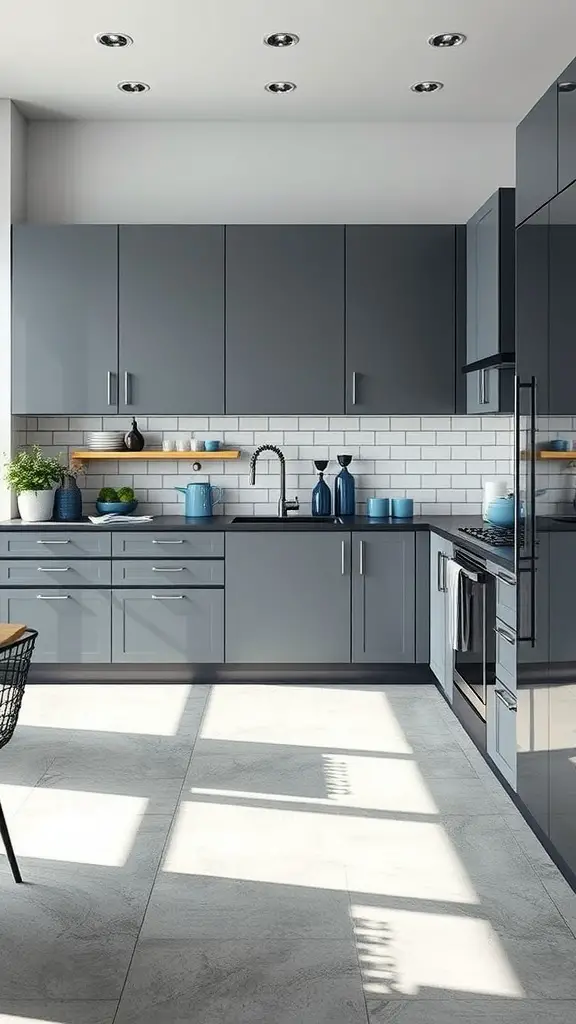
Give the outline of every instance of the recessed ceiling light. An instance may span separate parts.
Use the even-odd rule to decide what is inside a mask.
[[[428,43],[432,46],[438,48],[449,48],[461,45],[465,42],[467,37],[462,33],[455,32],[453,33],[444,33],[433,35],[428,39]]]
[[[125,93],[142,93],[150,90],[150,86],[146,83],[138,81],[126,81],[118,83],[117,89]]]
[[[264,43],[269,46],[277,48],[284,48],[296,45],[299,41],[299,36],[294,33],[284,32],[270,34],[264,37]]]
[[[295,83],[288,81],[279,81],[277,82],[271,82],[265,85],[266,91],[277,94],[284,93],[288,93],[294,91],[297,87]]]
[[[113,33],[108,32],[104,33],[101,33],[96,36],[96,41],[100,44],[109,48],[120,48],[128,46],[133,43],[132,37],[124,33]]]
[[[570,81],[563,81],[558,83],[558,91],[560,92],[567,93],[571,92],[576,91],[576,82]]]
[[[411,91],[418,93],[432,93],[440,90],[444,87],[442,82],[436,81],[422,81],[411,86]]]

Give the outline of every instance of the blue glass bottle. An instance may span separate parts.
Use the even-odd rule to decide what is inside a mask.
[[[312,516],[329,516],[331,513],[331,492],[323,477],[328,464],[328,460],[314,460],[314,464],[319,473],[319,479],[312,492]]]
[[[335,481],[335,515],[345,516],[355,514],[355,481],[353,476],[349,472],[347,468],[352,460],[352,456],[348,455],[337,455],[338,462],[342,468]]]

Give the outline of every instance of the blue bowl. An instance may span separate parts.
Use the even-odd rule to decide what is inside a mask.
[[[99,514],[103,515],[112,513],[117,514],[131,514],[137,507],[139,501],[135,500],[130,502],[96,502],[96,508]]]
[[[560,451],[564,452],[569,450],[569,444],[568,440],[562,439],[553,439],[548,442],[548,450],[553,451]]]

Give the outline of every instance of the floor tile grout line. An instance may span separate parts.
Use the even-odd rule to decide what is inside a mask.
[[[158,861],[158,865],[153,878],[149,894],[144,909],[141,922],[136,935],[132,952],[111,1024],[115,1024],[134,959],[137,947],[140,939],[146,916],[162,864],[165,852],[171,837],[173,824],[181,803],[181,799],[185,784],[192,760],[194,752],[202,727],[211,696],[213,687],[210,686],[205,699],[197,729],[193,740],[190,755],[185,768],[179,793]]]
[[[352,942],[358,966],[361,990],[364,1006],[366,1018],[366,1024],[371,1024],[366,992],[364,986],[362,969],[360,961],[360,957],[355,935],[353,918],[352,913],[352,893],[348,885],[348,874],[346,866],[344,866],[344,873],[348,903],[349,916],[352,934]]]

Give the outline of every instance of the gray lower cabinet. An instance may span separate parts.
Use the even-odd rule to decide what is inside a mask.
[[[224,591],[220,589],[183,589],[179,591],[164,589],[117,589],[112,592],[112,637],[113,659],[114,663],[221,663],[224,659]]]
[[[348,533],[287,533],[247,533],[226,535],[226,661],[230,663],[345,663],[350,661],[350,632],[351,592],[350,579],[351,539]]]
[[[361,532],[352,534],[352,662],[387,663],[415,663],[416,657],[415,532],[402,531],[374,533]]]
[[[224,229],[221,225],[122,225],[119,229],[119,362],[120,384],[118,405],[120,413],[163,414],[215,414],[224,412]]]
[[[456,391],[456,227],[448,225],[358,225],[346,227],[346,411],[351,414],[450,414],[455,411]]]
[[[111,590],[87,589],[13,589],[0,590],[0,620],[15,623],[24,623],[39,632],[33,660],[39,663],[108,663],[111,659]]]
[[[453,546],[451,542],[432,532],[430,536],[430,667],[447,697],[451,702],[453,691],[453,656],[449,636],[448,623],[447,562],[453,555]]]
[[[234,225],[226,228],[226,413],[231,414],[335,414],[344,412],[344,228],[332,225]]]
[[[12,412],[18,414],[106,414],[117,410],[117,284],[118,262],[116,226],[90,225],[68,225],[62,226],[22,224],[13,228],[12,278]]]

